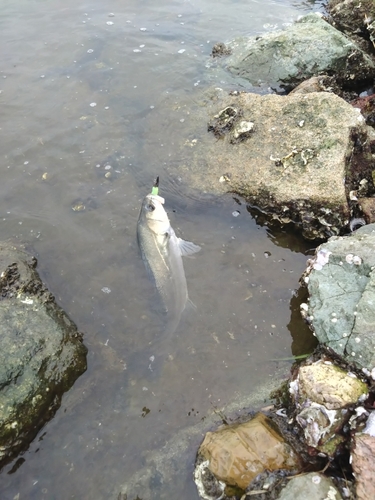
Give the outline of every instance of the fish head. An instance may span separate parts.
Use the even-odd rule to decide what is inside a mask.
[[[156,234],[164,234],[168,232],[170,227],[170,222],[167,214],[163,206],[165,201],[162,197],[158,195],[148,194],[144,199],[142,203],[140,218],[143,219],[151,231],[152,231]]]

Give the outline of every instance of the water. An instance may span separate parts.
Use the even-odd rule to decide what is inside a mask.
[[[266,382],[288,373],[288,362],[274,360],[307,351],[312,345],[298,316],[297,282],[304,268],[309,247],[297,237],[256,222],[243,202],[229,195],[215,200],[190,191],[183,178],[172,177],[176,150],[168,132],[172,122],[184,132],[184,114],[178,106],[187,95],[194,101],[208,84],[215,83],[205,68],[213,44],[240,35],[260,33],[286,25],[302,14],[321,7],[321,2],[275,1],[134,1],[85,2],[81,0],[3,0],[0,21],[1,178],[0,193],[1,239],[23,244],[38,256],[40,275],[85,336],[88,353],[88,370],[65,397],[54,419],[41,431],[26,453],[1,471],[0,499],[114,499],[126,484],[139,483],[140,498],[198,498],[190,475],[196,449],[215,412],[246,399]],[[202,252],[185,262],[189,294],[197,309],[186,316],[171,342],[165,343],[156,334],[153,295],[136,245],[135,230],[142,197],[149,191],[156,174],[161,176],[160,190],[177,234],[202,246]],[[182,460],[169,484],[160,484],[160,473],[153,471],[151,483],[139,478],[158,462],[158,450],[172,449],[171,438],[185,447],[180,453]],[[167,103],[175,103],[168,120]]]

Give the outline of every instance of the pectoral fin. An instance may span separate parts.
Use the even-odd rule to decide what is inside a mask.
[[[188,256],[198,252],[201,248],[201,247],[191,242],[184,240],[180,238],[177,238],[178,242],[178,245],[182,256]]]

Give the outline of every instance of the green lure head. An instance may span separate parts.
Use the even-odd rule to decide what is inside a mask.
[[[158,195],[159,185],[159,176],[157,176],[157,177],[154,184],[152,188],[151,194],[156,196]]]

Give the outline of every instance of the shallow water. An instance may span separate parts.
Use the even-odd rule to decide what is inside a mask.
[[[60,409],[23,456],[1,471],[0,499],[113,499],[138,471],[148,467],[147,457],[190,428],[236,400],[240,400],[280,372],[288,373],[289,362],[274,360],[304,353],[313,345],[299,316],[296,292],[310,246],[297,237],[257,223],[243,202],[229,195],[216,199],[191,192],[182,177],[165,176],[178,160],[168,132],[171,123],[163,123],[155,130],[155,112],[165,121],[164,103],[176,100],[169,119],[184,131],[184,120],[177,103],[188,95],[193,101],[215,78],[205,68],[213,44],[239,35],[254,34],[284,26],[304,13],[321,8],[321,2],[273,1],[160,1],[109,1],[53,0],[47,1],[3,0],[0,21],[1,178],[0,193],[1,238],[23,244],[38,256],[40,275],[85,336],[88,353],[88,370],[64,398]],[[153,309],[154,295],[138,252],[135,230],[142,197],[149,191],[155,175],[161,175],[160,194],[165,197],[172,224],[178,235],[202,246],[201,252],[184,262],[190,297],[198,309],[188,311],[172,339],[162,339]],[[183,486],[161,485],[155,495],[156,482],[141,486],[139,493],[143,500],[171,495],[188,500],[198,497],[190,475]],[[190,471],[199,437],[195,436],[179,469],[183,475]]]

